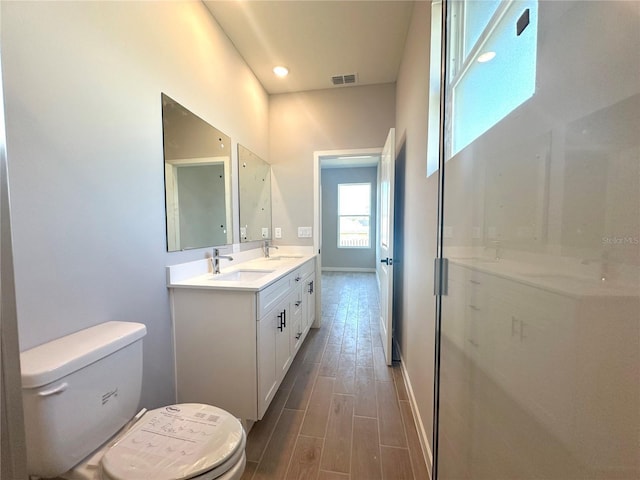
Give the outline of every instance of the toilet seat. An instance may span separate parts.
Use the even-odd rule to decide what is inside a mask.
[[[214,406],[199,404],[178,404],[149,411],[124,434],[104,455],[100,463],[103,478],[111,480],[142,480],[152,478],[156,480],[209,480],[223,477],[227,471],[236,469],[245,463],[244,451],[246,438],[243,427],[238,420],[226,411]]]

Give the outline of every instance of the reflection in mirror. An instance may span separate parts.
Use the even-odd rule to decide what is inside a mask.
[[[546,241],[549,178],[549,169],[551,138],[550,132],[522,142],[515,146],[487,156],[485,180],[485,217],[484,221],[486,230],[485,238],[487,242],[504,241],[510,246],[525,245],[529,246]]]
[[[164,94],[162,94],[163,133],[164,143],[165,187],[167,238],[167,251],[174,251],[223,245],[232,243],[231,182],[231,157],[230,138]]]
[[[240,231],[241,242],[247,242],[271,238],[271,169],[268,163],[246,148],[238,143],[239,185]]]
[[[564,146],[565,151],[562,214],[562,254],[636,265],[640,265],[640,216],[637,211],[640,204],[640,139],[638,127],[640,123],[640,94],[636,94],[607,107],[596,111],[567,125]]]

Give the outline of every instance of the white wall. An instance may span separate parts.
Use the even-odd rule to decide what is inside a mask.
[[[433,398],[433,374],[435,303],[433,292],[433,260],[436,255],[437,193],[438,186],[437,175],[426,176],[427,160],[428,92],[430,43],[430,2],[416,2],[397,82],[396,117],[396,150],[400,153],[404,144],[405,168],[403,199],[404,209],[404,219],[402,271],[402,295],[398,309],[402,315],[396,319],[400,336],[398,340],[418,409],[418,416],[423,428],[424,438],[431,442]]]
[[[297,226],[313,226],[313,151],[337,150],[382,147],[390,128],[394,127],[395,109],[395,84],[380,85],[347,87],[290,94],[274,95],[270,97],[269,121],[270,135],[270,151],[269,160],[272,165],[274,182],[272,186],[273,202],[273,227],[282,227],[282,239],[275,242],[286,245],[313,245],[313,239],[297,239]]]
[[[201,2],[2,2],[2,56],[6,101],[7,131],[20,345],[23,350],[74,331],[109,320],[143,321],[147,326],[142,404],[149,408],[174,401],[173,354],[168,294],[164,266],[203,257],[204,250],[166,254],[165,232],[162,133],[160,92],[164,92],[232,138],[234,165],[237,141],[268,159],[268,97],[256,79]]]

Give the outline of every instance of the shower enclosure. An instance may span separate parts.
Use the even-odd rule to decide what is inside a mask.
[[[448,260],[445,294],[438,297],[435,425],[433,442],[434,478],[443,479],[640,479],[640,1],[443,1],[443,86],[440,155],[440,256]]]

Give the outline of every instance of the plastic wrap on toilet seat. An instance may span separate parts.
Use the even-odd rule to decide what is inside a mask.
[[[177,480],[188,479],[222,466],[244,446],[244,431],[239,421],[227,412],[214,406],[198,404],[180,404],[161,408],[147,412],[105,455],[102,460],[102,468],[107,477],[116,480],[139,480],[152,478],[156,480]],[[231,463],[225,468],[232,468]]]

